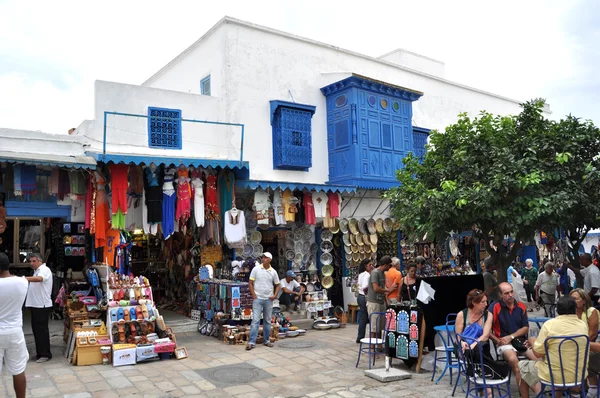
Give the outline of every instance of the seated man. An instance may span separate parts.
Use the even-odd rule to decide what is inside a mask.
[[[286,272],[286,278],[281,279],[280,283],[281,289],[281,294],[279,298],[280,305],[285,305],[290,312],[292,309],[292,305],[294,306],[293,310],[298,311],[301,300],[302,294],[304,292],[305,288],[296,281],[296,274],[290,270]]]
[[[533,352],[537,358],[543,359],[535,361],[527,360],[519,362],[519,366],[521,377],[521,382],[519,386],[521,397],[529,398],[529,391],[531,387],[537,396],[541,390],[540,379],[551,382],[549,365],[545,350],[545,342],[548,337],[561,336],[587,335],[587,324],[576,316],[577,305],[575,300],[569,296],[563,296],[558,301],[556,309],[559,317],[544,322],[537,339],[531,338],[530,342],[533,346]],[[554,339],[548,342],[548,352],[551,358],[554,379],[556,383],[574,383],[578,377],[575,373],[576,366],[580,372],[585,360],[586,343],[585,338],[580,338],[578,350],[580,355],[577,355],[577,345],[570,343],[564,343],[560,349],[562,361],[562,370],[560,366],[559,351],[560,340]],[[565,380],[562,380],[562,371],[564,371]],[[580,360],[577,366],[577,356]]]
[[[498,359],[504,358],[508,362],[512,369],[518,385],[520,381],[518,353],[513,344],[513,340],[517,338],[526,338],[529,330],[527,311],[526,305],[520,302],[515,299],[512,285],[506,282],[502,282],[499,286],[500,299],[490,305],[489,310],[493,315],[493,326],[490,338],[494,343],[497,351]],[[534,360],[535,356],[530,348],[523,353],[529,359]]]

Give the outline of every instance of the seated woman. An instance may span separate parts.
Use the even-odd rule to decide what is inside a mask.
[[[472,338],[478,341],[478,343],[474,343],[469,348],[465,342],[460,343],[464,349],[470,348],[473,349],[479,342],[488,346],[485,350],[489,350],[488,341],[492,326],[493,320],[492,314],[487,309],[488,305],[486,293],[478,289],[473,289],[468,293],[466,301],[467,308],[457,314],[455,325],[455,332],[464,336]]]
[[[420,279],[416,278],[417,265],[414,263],[410,263],[407,268],[407,273],[406,277],[402,278],[399,289],[400,289],[401,300],[406,301],[415,300],[417,296],[418,289],[420,285]]]
[[[594,308],[590,297],[581,287],[571,290],[570,295],[575,301],[577,305],[577,311],[576,313],[579,319],[583,320],[588,326],[588,334],[590,342],[595,342],[598,336],[599,318],[598,310]],[[600,353],[590,351],[588,362],[588,371],[589,375],[588,380],[590,387],[587,395],[594,397],[597,395],[597,375],[600,374]]]

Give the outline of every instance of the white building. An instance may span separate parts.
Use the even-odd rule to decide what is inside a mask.
[[[346,192],[365,187],[344,210],[345,216],[354,213],[354,217],[373,217],[378,210],[388,212],[386,203],[381,203],[379,190],[393,185],[393,171],[407,151],[421,149],[428,129],[441,129],[457,120],[457,115],[463,111],[475,117],[482,109],[499,114],[512,114],[520,112],[519,101],[514,100],[446,80],[442,62],[399,49],[375,58],[283,32],[231,18],[226,16],[197,41],[140,86],[101,81],[95,83],[95,120],[82,123],[75,133],[89,138],[90,153],[109,155],[103,159],[158,160],[165,158],[173,160],[196,159],[200,164],[243,168],[240,178],[256,182],[247,186],[275,186],[275,182],[352,186]],[[303,105],[309,121],[309,153],[308,167],[284,167],[274,167],[274,133],[272,122],[280,109],[294,108],[294,103]],[[149,148],[148,118],[143,117],[105,114],[106,111],[146,116],[150,107],[181,110],[181,145],[171,149]],[[384,101],[388,109],[373,116],[368,107],[362,110],[350,104],[340,111],[348,117],[348,133],[348,153],[337,152],[332,141],[335,136],[335,102],[328,103],[324,91],[334,95],[353,85],[358,88],[353,101],[366,100],[361,88],[376,86],[375,95],[374,109],[381,112]],[[233,122],[242,126],[224,126],[184,121],[187,120]],[[414,149],[411,130],[423,132]],[[351,171],[345,177],[334,171],[335,167]],[[360,175],[377,168],[377,172],[368,177]],[[403,93],[406,97],[396,105],[394,98],[400,98]],[[360,199],[364,195],[361,207],[355,212]],[[330,120],[328,127],[328,104]]]

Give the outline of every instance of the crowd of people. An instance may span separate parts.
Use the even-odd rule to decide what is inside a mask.
[[[23,329],[23,305],[30,310],[32,331],[34,336],[36,353],[35,360],[39,363],[47,362],[52,359],[49,329],[48,323],[53,306],[51,298],[52,286],[52,273],[39,254],[29,254],[28,259],[31,267],[34,271],[33,276],[20,278],[9,273],[10,261],[4,253],[0,253],[0,373],[4,364],[7,372],[13,376],[13,384],[17,398],[24,398],[26,394],[26,382],[25,371],[27,363],[30,359],[25,340]]]

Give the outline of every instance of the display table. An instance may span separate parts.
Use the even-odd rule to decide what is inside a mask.
[[[425,344],[432,352],[435,348],[434,339],[435,335],[434,326],[446,324],[446,316],[450,313],[457,313],[466,308],[466,298],[468,293],[473,289],[477,289],[484,290],[483,276],[479,274],[477,275],[449,276],[429,277],[421,279],[428,283],[435,291],[435,299],[428,304],[419,303],[419,307],[422,309],[426,323],[426,331]]]

